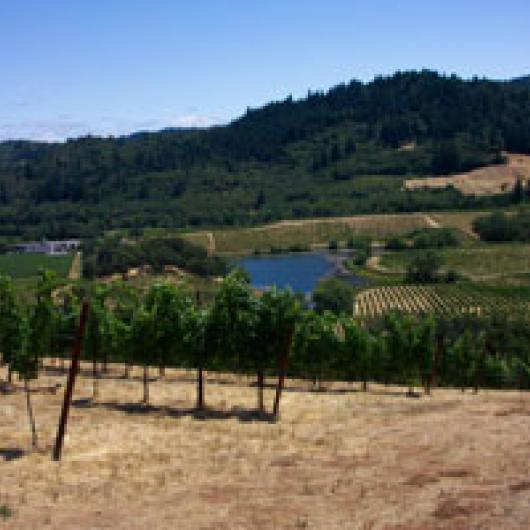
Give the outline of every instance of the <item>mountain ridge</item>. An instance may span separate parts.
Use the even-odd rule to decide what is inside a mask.
[[[156,132],[139,132],[119,137],[86,136],[57,143],[15,141],[0,143],[0,238],[73,235],[87,237],[118,228],[137,229],[152,226],[164,228],[250,224],[288,218],[478,206],[471,198],[464,198],[454,190],[402,192],[403,178],[456,173],[502,161],[501,151],[530,152],[530,88],[521,82],[510,83],[474,78],[469,81],[423,69],[378,77],[367,83],[353,80],[296,100],[290,97],[248,111],[230,123],[202,129],[167,129]]]
[[[526,76],[522,76],[512,79],[511,82],[515,84],[530,86],[530,75],[524,75]]]

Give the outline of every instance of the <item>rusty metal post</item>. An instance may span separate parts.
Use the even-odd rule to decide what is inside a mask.
[[[294,333],[294,330],[287,335],[285,346],[281,354],[279,362],[279,374],[274,403],[273,410],[273,415],[277,418],[279,414],[279,409],[280,401],[285,379],[287,371],[289,351],[290,351]]]
[[[202,410],[204,407],[204,371],[201,364],[197,371],[197,403],[196,405],[197,409]]]
[[[79,368],[81,351],[85,328],[88,316],[89,303],[85,300],[82,306],[78,331],[74,346],[66,389],[65,388],[64,400],[57,433],[56,440],[53,452],[53,460],[59,461],[61,457],[62,448],[67,425],[69,411],[71,403],[75,381]]]

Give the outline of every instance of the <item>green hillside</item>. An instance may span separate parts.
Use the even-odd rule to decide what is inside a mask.
[[[509,203],[510,197],[474,199],[451,189],[439,191],[402,191],[402,182],[405,177],[453,173],[500,161],[502,150],[530,153],[530,88],[523,84],[442,76],[432,71],[398,73],[366,84],[355,81],[332,88],[327,93],[311,92],[302,100],[285,99],[248,112],[228,125],[199,130],[166,130],[117,138],[85,137],[61,143],[3,142],[0,146],[0,238],[85,237],[118,228],[137,230],[144,227],[246,226],[280,219],[368,213],[483,207]]]
[[[526,76],[524,76],[516,78],[512,80],[513,83],[523,85],[530,86],[530,75]]]

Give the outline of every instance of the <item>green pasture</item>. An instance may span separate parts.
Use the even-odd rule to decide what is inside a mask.
[[[58,278],[63,278],[67,277],[71,264],[73,256],[69,254],[65,255],[26,254],[4,254],[0,256],[0,274],[8,275],[14,279],[31,278],[36,277],[40,270],[47,269],[55,272]]]

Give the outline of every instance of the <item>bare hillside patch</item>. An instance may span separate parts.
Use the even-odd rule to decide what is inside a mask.
[[[508,154],[506,164],[494,165],[451,176],[443,177],[433,177],[405,180],[405,189],[438,188],[444,188],[451,185],[466,195],[489,195],[503,193],[511,190],[520,178],[523,182],[530,179],[530,155],[522,155]]]

